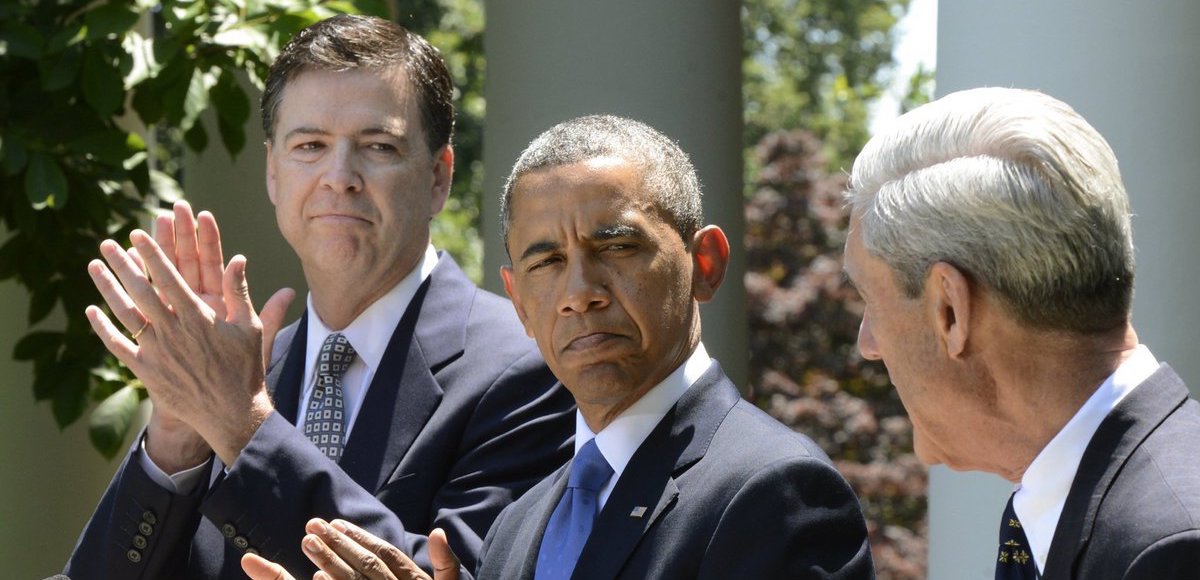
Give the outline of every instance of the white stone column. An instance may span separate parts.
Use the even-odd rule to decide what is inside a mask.
[[[1200,90],[1200,37],[1194,33],[1200,18],[1200,3],[1190,0],[1130,2],[1123,0],[1074,0],[1063,2],[1032,0],[946,0],[939,4],[937,94],[984,85],[1039,89],[1070,104],[1100,131],[1115,150],[1133,206],[1137,269],[1134,323],[1141,339],[1160,359],[1170,363],[1189,383],[1194,393],[1200,393],[1200,358],[1193,353],[1200,340],[1200,309],[1196,308],[1196,288],[1200,287],[1200,230],[1194,222],[1200,214],[1200,109],[1195,102]],[[939,467],[930,474],[930,578],[934,580],[991,579],[999,517],[1012,486],[998,477],[956,474]]]
[[[499,194],[513,162],[530,140],[555,123],[583,114],[612,113],[642,120],[677,140],[692,158],[704,186],[706,221],[722,226],[733,245],[733,265],[716,300],[702,308],[705,345],[739,384],[744,384],[747,366],[743,247],[741,64],[740,3],[726,0],[608,0],[603,2],[571,0],[492,0],[486,2],[487,120],[484,144],[485,178],[483,231],[485,252],[484,285],[502,293],[498,270],[507,260],[498,231]]]

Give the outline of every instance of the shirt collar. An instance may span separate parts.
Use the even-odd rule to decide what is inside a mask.
[[[616,482],[634,454],[648,435],[691,386],[707,371],[712,362],[702,343],[698,343],[697,347],[685,362],[623,412],[598,434],[592,432],[577,409],[576,416],[575,452],[579,451],[585,443],[595,438],[597,446],[615,473],[609,480],[610,486]]]
[[[430,275],[438,262],[438,255],[432,245],[427,245],[426,250],[412,270],[391,289],[373,303],[341,331],[354,349],[358,358],[372,370],[378,368],[391,337],[420,286]],[[326,326],[314,309],[311,291],[307,296],[308,320],[305,384],[311,382],[317,357],[326,338],[334,332]]]
[[[1072,418],[1038,454],[1025,472],[1013,498],[1014,510],[1021,523],[1040,571],[1044,566],[1055,530],[1083,454],[1100,424],[1126,396],[1158,369],[1159,363],[1147,347],[1139,344],[1132,355],[1118,367],[1116,371],[1103,382]]]

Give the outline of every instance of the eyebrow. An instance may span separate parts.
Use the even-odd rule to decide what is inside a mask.
[[[366,136],[373,136],[382,135],[390,137],[398,141],[402,144],[407,144],[409,139],[407,134],[399,134],[384,127],[380,126],[372,126],[359,131],[357,135]],[[331,134],[329,131],[315,127],[306,126],[302,126],[289,131],[284,137],[285,141],[297,135],[305,135],[326,136]]]
[[[588,236],[590,240],[604,241],[620,238],[646,239],[646,234],[642,230],[633,226],[624,224],[603,225],[596,229]],[[560,247],[559,243],[547,240],[531,243],[518,259],[522,261],[534,255],[552,252]]]

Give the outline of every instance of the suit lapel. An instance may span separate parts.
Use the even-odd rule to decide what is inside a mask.
[[[1182,380],[1168,365],[1162,364],[1159,369],[1124,399],[1103,421],[1087,446],[1067,497],[1052,541],[1044,571],[1045,578],[1074,578],[1074,565],[1090,539],[1098,511],[1114,481],[1130,457],[1142,443],[1164,420],[1187,400],[1188,391]]]
[[[296,417],[302,385],[306,355],[307,325],[307,311],[296,324],[281,330],[272,349],[276,356],[267,370],[266,377],[267,387],[277,411],[292,424],[296,424]]]
[[[570,462],[550,476],[552,482],[548,490],[525,511],[527,517],[525,525],[518,524],[515,538],[508,553],[520,559],[514,565],[506,567],[506,576],[519,580],[533,580],[541,543],[551,515],[565,492],[568,479]],[[536,493],[536,487],[529,493]]]
[[[595,579],[615,578],[648,529],[678,501],[679,491],[676,478],[704,456],[717,428],[739,399],[739,394],[716,362],[684,395],[659,423],[634,454],[600,513],[581,555],[572,578],[576,580]]]
[[[432,274],[419,288],[394,331],[360,409],[345,450],[345,454],[339,464],[348,475],[367,490],[377,491],[391,476],[440,403],[443,391],[434,374],[464,351],[467,318],[462,305],[471,303],[473,294],[477,290],[448,255],[442,254]]]

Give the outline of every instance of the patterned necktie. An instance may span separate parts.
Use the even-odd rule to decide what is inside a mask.
[[[567,488],[548,522],[540,548],[534,580],[565,580],[570,578],[599,511],[598,493],[614,472],[592,439],[582,447],[571,465]]]
[[[345,443],[345,412],[343,399],[342,378],[354,359],[356,353],[346,338],[341,333],[333,333],[327,337],[319,352],[316,371],[316,382],[306,408],[304,433],[324,454],[335,462],[340,459]]]
[[[1033,559],[1027,539],[1013,506],[1013,496],[1010,497],[1004,513],[999,532],[999,555],[996,565],[995,580],[1034,580],[1040,577]]]

